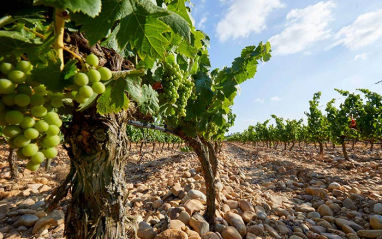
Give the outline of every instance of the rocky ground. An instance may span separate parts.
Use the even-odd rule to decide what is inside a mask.
[[[221,163],[219,190],[219,208],[216,214],[217,218],[216,233],[209,232],[209,226],[202,216],[205,209],[205,188],[196,156],[192,153],[183,153],[178,150],[168,150],[140,155],[136,154],[133,161],[128,165],[127,170],[130,206],[130,212],[139,218],[138,237],[144,239],[156,238],[191,239],[203,238],[218,239],[255,238],[328,239],[382,238],[382,150],[378,148],[372,154],[360,146],[349,152],[350,162],[344,161],[339,149],[329,149],[325,156],[319,156],[313,147],[304,148],[287,151],[252,147],[254,146],[227,143],[219,156]],[[19,162],[22,173],[18,180],[9,180],[9,169],[6,161],[7,149],[3,145],[0,149],[0,238],[63,238],[64,222],[64,215],[68,200],[64,200],[53,212],[45,213],[46,199],[68,172],[68,159],[61,150],[59,158],[54,161],[50,172],[46,173],[42,170],[32,173],[23,169],[24,162]],[[136,162],[141,159],[141,164]]]

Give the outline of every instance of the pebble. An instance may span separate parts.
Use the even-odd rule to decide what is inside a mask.
[[[201,201],[194,199],[190,199],[192,200],[188,200],[184,205],[184,207],[189,215],[193,215],[196,212],[200,212],[198,211],[204,210],[204,206]]]
[[[382,203],[376,203],[375,205],[374,203],[373,210],[374,213],[382,215]]]
[[[137,236],[142,239],[154,239],[157,234],[154,230],[149,224],[144,221],[141,221],[138,225]]]
[[[261,224],[257,224],[259,225],[253,225],[248,228],[248,232],[252,233],[258,236],[262,236],[264,232],[264,226]]]
[[[348,209],[355,210],[357,210],[357,208],[353,202],[350,198],[346,198],[343,202],[343,206]]]
[[[341,187],[341,185],[340,184],[336,182],[332,182],[330,185],[329,183],[328,190],[340,189]]]
[[[209,225],[207,221],[203,218],[203,216],[198,213],[196,213],[190,218],[189,223],[189,225],[201,236],[205,234],[205,233],[209,231]]]
[[[359,237],[370,238],[374,238],[381,237],[382,235],[382,230],[360,230],[356,232]]]
[[[249,202],[245,200],[239,200],[238,205],[239,203],[239,206],[243,212],[250,211],[254,212],[255,211],[253,205]]]
[[[188,235],[184,232],[179,230],[173,229],[168,229],[155,236],[155,239],[188,239]]]
[[[373,215],[371,216],[370,217],[370,226],[374,229],[379,230],[377,229],[382,229],[382,216],[380,215]]]
[[[24,214],[26,215],[22,215],[19,219],[13,226],[16,227],[23,226],[30,227],[34,225],[39,219],[37,216],[29,214]]]
[[[242,235],[238,232],[236,228],[232,226],[229,226],[224,229],[223,228],[222,235],[223,239],[242,239]]]
[[[322,204],[322,205],[318,207],[317,212],[322,216],[333,216],[334,214],[332,210],[328,205],[324,204]]]
[[[240,235],[244,237],[246,233],[246,227],[244,222],[241,216],[235,213],[231,212],[227,212],[226,216],[225,214],[225,219],[228,223],[231,226],[235,227],[240,234]]]

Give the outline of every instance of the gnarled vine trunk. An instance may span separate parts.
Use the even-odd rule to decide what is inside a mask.
[[[18,167],[16,161],[16,156],[15,149],[11,148],[9,148],[9,153],[7,159],[9,164],[10,170],[10,174],[12,179],[14,179],[18,178]]]
[[[324,151],[323,147],[323,143],[321,142],[319,142],[319,154],[322,155],[323,155]]]
[[[90,117],[80,112],[75,113],[71,122],[65,133],[65,138],[69,145],[68,151],[71,161],[71,169],[74,175],[71,181],[72,185],[71,191],[72,195],[72,200],[67,209],[65,220],[65,233],[68,238],[97,238],[102,239],[107,238],[111,239],[118,238],[134,238],[135,228],[134,218],[129,218],[128,213],[125,209],[127,201],[127,191],[124,172],[128,155],[126,151],[128,144],[128,139],[126,133],[126,122],[129,115],[124,111],[118,114],[113,114],[105,116]]]
[[[196,153],[201,164],[203,177],[204,177],[206,187],[207,207],[204,217],[210,225],[210,229],[214,230],[216,205],[215,201],[216,197],[215,180],[218,173],[218,161],[213,146],[210,142],[204,141],[204,139],[198,136],[196,137],[188,137],[182,134],[178,136],[180,136]]]

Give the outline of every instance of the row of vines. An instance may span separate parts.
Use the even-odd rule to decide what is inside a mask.
[[[331,144],[333,148],[337,143],[342,146],[343,155],[347,161],[349,159],[346,147],[346,141],[351,141],[353,149],[356,142],[362,141],[370,145],[370,151],[374,149],[374,144],[382,141],[382,95],[365,89],[358,90],[362,95],[341,90],[336,90],[341,96],[345,97],[344,101],[340,103],[338,108],[335,105],[335,99],[330,100],[326,105],[325,110],[326,114],[321,110],[320,102],[321,92],[318,92],[313,95],[313,99],[309,101],[309,111],[305,113],[307,120],[307,124],[303,124],[303,119],[297,120],[284,119],[275,115],[271,116],[275,123],[270,125],[270,120],[251,126],[243,132],[230,135],[227,139],[230,141],[251,142],[255,143],[262,142],[269,148],[272,144],[275,148],[280,144],[284,144],[284,151],[288,146],[291,151],[297,142],[300,146],[302,142],[318,144],[320,154],[324,154],[324,145]]]

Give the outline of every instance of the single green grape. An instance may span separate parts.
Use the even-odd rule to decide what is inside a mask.
[[[16,94],[14,93],[10,93],[12,94],[3,95],[2,98],[3,103],[8,106],[12,106],[15,105],[15,98]]]
[[[81,73],[77,73],[74,77],[74,80],[75,84],[80,85],[78,86],[83,86],[88,84],[89,83],[89,79],[87,75],[85,73],[79,72]]]
[[[101,82],[96,82],[94,83],[93,83],[92,87],[93,91],[97,94],[101,94],[105,92],[105,85]]]
[[[86,62],[90,65],[96,67],[94,66],[98,66],[99,62],[99,60],[97,56],[93,54],[89,54],[86,58]]]
[[[49,124],[46,122],[42,120],[38,121],[37,121],[34,126],[34,128],[38,130],[40,133],[43,132],[47,131],[49,128]]]
[[[33,128],[29,128],[24,131],[24,136],[29,139],[35,139],[39,137],[39,131],[37,129]]]
[[[90,82],[92,83],[97,82],[101,80],[101,76],[100,72],[94,69],[89,70],[87,73],[86,73],[88,77]]]
[[[33,68],[32,64],[30,62],[26,61],[21,61],[17,63],[16,68],[16,69],[25,72],[23,73],[27,73],[30,72]]]
[[[30,97],[28,95],[24,94],[17,94],[14,99],[16,105],[23,107],[29,105],[30,103]]]
[[[14,138],[14,142],[13,142],[15,146],[19,148],[23,147],[27,145],[32,141],[23,135],[19,135]]]
[[[39,151],[40,152],[38,152],[31,157],[31,162],[35,163],[36,164],[40,164],[44,161],[45,157],[44,153]]]
[[[8,137],[11,138],[16,137],[16,136],[21,134],[24,131],[21,128],[15,125],[7,125],[9,126],[5,126],[3,130],[3,134]]]
[[[90,98],[93,94],[94,93],[92,87],[88,86],[89,85],[85,85],[81,87],[80,88],[78,92],[79,95],[84,98]]]
[[[22,152],[25,156],[30,157],[34,155],[38,152],[39,148],[37,145],[32,143],[27,145],[22,148]]]
[[[19,70],[14,70],[10,72],[9,72],[8,76],[9,80],[10,80],[15,83],[20,84],[24,83],[26,79],[26,74],[23,72]]]
[[[38,117],[44,117],[47,113],[47,109],[43,106],[35,106],[31,108],[31,112],[33,116]]]
[[[11,72],[13,69],[14,71],[14,67],[11,63],[3,62],[3,64],[2,62],[0,66],[0,70],[4,75],[8,75],[10,71]]]
[[[23,121],[24,117],[24,115],[19,111],[14,110],[12,111],[8,111],[5,116],[5,119],[8,124],[15,125],[19,124]]]
[[[58,154],[58,152],[56,148],[52,147],[53,148],[48,148],[44,150],[43,151],[44,154],[46,158],[53,158],[57,156]]]
[[[5,79],[0,79],[0,94],[8,94],[13,93],[15,89],[15,85],[11,80]]]
[[[58,135],[60,131],[60,128],[56,125],[49,125],[49,127],[47,131],[46,132],[47,136],[49,136]]]
[[[52,98],[50,103],[52,107],[57,108],[59,108],[63,106],[63,102],[61,98],[57,97],[54,97]]]
[[[26,168],[31,171],[35,171],[39,169],[40,165],[41,164],[37,164],[31,161],[30,161],[26,164]]]
[[[60,145],[60,137],[57,135],[53,135],[51,136],[47,136],[43,141],[44,146],[50,148],[50,147],[54,147],[58,145],[59,143]]]
[[[112,73],[108,68],[104,67],[100,67],[99,69],[98,67],[98,70],[101,75],[101,80],[104,81],[111,79],[112,75]]]

